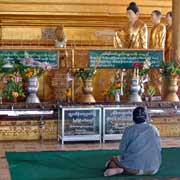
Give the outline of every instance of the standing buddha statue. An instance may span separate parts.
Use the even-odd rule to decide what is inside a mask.
[[[161,19],[162,15],[160,11],[156,10],[155,9],[152,13],[152,18],[153,26],[151,30],[149,45],[149,48],[154,49],[164,49],[165,47],[166,30],[166,29],[165,25],[161,23]]]
[[[64,26],[62,25],[61,25],[57,26],[57,28],[55,30],[55,35],[56,37],[55,42],[55,46],[58,48],[65,48],[66,46],[66,39],[64,31]]]
[[[168,12],[166,15],[166,20],[167,24],[166,29],[166,34],[165,49],[165,59],[166,61],[171,60],[172,52],[172,12]]]
[[[64,30],[64,26],[63,25],[59,25],[55,30],[55,47],[58,48],[66,48],[66,42],[67,42]],[[68,55],[68,51],[66,49],[63,51],[61,51],[60,56],[60,66],[63,67],[67,67],[68,65],[68,61],[67,59]]]
[[[121,30],[116,32],[114,38],[114,46],[117,48],[131,48],[142,49],[146,49],[148,45],[147,46],[148,40],[148,31],[147,26],[144,22],[139,19],[139,9],[135,2],[131,2],[127,8],[128,25],[124,28]]]
[[[149,44],[149,48],[152,49],[165,49],[165,44],[166,32],[166,28],[164,24],[162,23],[161,22],[162,15],[160,11],[158,10],[154,10],[151,15],[152,19],[153,26],[151,30]],[[150,73],[150,79],[152,80],[152,84],[156,89],[156,94],[161,96],[163,95],[162,80],[162,76],[158,75],[159,71],[158,69],[154,69],[152,73]]]

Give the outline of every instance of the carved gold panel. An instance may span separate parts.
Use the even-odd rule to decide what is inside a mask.
[[[38,121],[33,121],[29,120],[23,121],[5,121],[5,120],[0,122],[0,139],[1,141],[8,140],[39,140],[40,138],[40,131]],[[42,139],[45,140],[49,140],[53,139],[56,140],[57,138],[58,131],[57,124],[57,120],[46,120],[45,123],[45,125],[42,131]]]
[[[161,136],[164,137],[175,137],[180,136],[180,117],[176,116],[171,116],[169,117],[156,117],[152,118],[153,120],[153,124],[159,129],[160,133]]]

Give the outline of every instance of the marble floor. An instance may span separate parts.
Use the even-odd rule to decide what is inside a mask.
[[[0,180],[11,180],[8,167],[8,164],[6,160],[5,153],[7,151],[17,151],[15,152],[22,151],[39,151],[58,150],[86,150],[105,149],[117,149],[119,145],[119,143],[117,142],[109,142],[105,144],[91,143],[67,143],[64,145],[59,144],[59,142],[53,141],[49,141],[41,143],[37,141],[16,142],[12,141],[14,142],[0,142]],[[165,147],[180,147],[180,137],[178,138],[163,138],[162,141],[162,146]],[[180,176],[179,178],[175,178],[172,180],[180,180]],[[151,179],[147,179],[145,180],[149,180]],[[167,180],[171,180],[170,179],[166,179]],[[165,180],[165,179],[163,178],[163,180]]]

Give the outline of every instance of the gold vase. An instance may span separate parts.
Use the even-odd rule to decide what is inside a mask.
[[[169,82],[168,93],[166,97],[165,98],[166,101],[175,102],[179,102],[179,97],[177,95],[178,87],[177,83],[178,81],[178,77],[170,77]]]
[[[82,80],[83,84],[82,91],[83,93],[81,97],[80,98],[80,102],[87,103],[95,103],[96,101],[92,94],[93,92],[93,79],[91,78],[87,78],[89,79]]]

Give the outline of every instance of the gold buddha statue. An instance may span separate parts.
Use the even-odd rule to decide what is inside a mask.
[[[66,42],[67,42],[64,30],[64,26],[63,25],[59,25],[55,30],[55,47],[58,48],[64,48],[64,50],[65,51],[61,51],[60,54],[60,67],[68,67],[68,59],[67,61],[68,57],[67,59],[68,55],[68,51],[66,48],[65,50],[66,46]]]
[[[165,49],[165,59],[166,61],[171,60],[172,52],[172,12],[168,12],[166,15],[166,20],[167,24],[166,29],[166,34]]]
[[[164,49],[165,47],[166,32],[166,28],[164,24],[161,23],[161,19],[162,15],[160,11],[156,10],[155,9],[152,13],[152,18],[153,26],[151,30],[150,38],[149,43],[149,48],[154,49],[162,49],[160,48]]]
[[[57,26],[57,28],[55,30],[55,35],[56,37],[55,42],[55,46],[58,48],[65,48],[66,46],[66,39],[64,31],[64,26],[62,25],[61,25]]]
[[[143,21],[139,20],[139,9],[135,2],[131,2],[128,7],[127,10],[128,23],[127,27],[126,27],[121,30],[116,32],[114,38],[114,46],[117,48],[132,48],[141,49],[141,48],[145,49],[147,48],[148,38],[148,31],[147,26]]]

